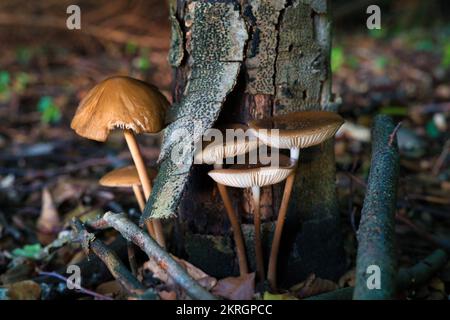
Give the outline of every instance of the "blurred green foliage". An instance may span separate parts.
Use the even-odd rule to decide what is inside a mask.
[[[41,114],[41,122],[45,124],[53,124],[59,122],[61,118],[61,112],[57,105],[54,102],[53,98],[49,96],[44,96],[42,97],[41,97],[38,103],[38,110]]]
[[[36,243],[37,244],[26,245],[22,248],[17,248],[12,251],[12,255],[18,257],[23,257],[32,259],[37,260],[41,257],[42,248],[40,244]]]
[[[331,66],[332,72],[336,72],[337,71],[341,68],[344,63],[344,51],[343,51],[342,47],[333,47],[331,53]]]

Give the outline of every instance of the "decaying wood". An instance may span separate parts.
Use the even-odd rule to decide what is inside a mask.
[[[396,129],[391,118],[384,115],[380,115],[375,118],[372,136],[372,158],[367,190],[361,215],[360,225],[358,231],[358,242],[356,284],[354,299],[392,299],[396,291],[396,285],[395,281],[396,275],[395,230],[395,218],[399,164],[399,156],[396,141],[392,136]],[[371,290],[367,284],[367,279],[372,274],[367,272],[369,266],[378,266],[380,271],[381,290]]]

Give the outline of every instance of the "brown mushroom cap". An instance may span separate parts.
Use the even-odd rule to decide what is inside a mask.
[[[260,187],[268,185],[272,185],[280,182],[287,178],[294,170],[295,166],[289,157],[280,154],[279,162],[279,166],[264,165],[258,164],[238,164],[225,169],[218,169],[212,170],[208,173],[217,183],[232,187],[243,188],[249,188],[254,186],[258,186]]]
[[[116,128],[129,129],[137,133],[153,133],[161,131],[164,126],[164,121],[165,113],[169,103],[162,93],[154,86],[139,80],[123,76],[114,76],[103,81],[98,84],[92,89],[88,93],[80,103],[71,124],[71,128],[75,130],[79,135],[89,139],[100,141],[105,141],[111,130]]]
[[[249,126],[255,135],[264,143],[273,147],[282,149],[303,148],[319,144],[332,137],[344,122],[344,119],[336,113],[325,111],[302,111],[260,120],[254,120],[249,122]],[[278,129],[278,137],[275,133],[272,137],[271,129]]]
[[[223,158],[229,158],[244,154],[257,149],[258,147],[258,140],[256,137],[241,139],[235,139],[228,141],[226,139],[226,129],[243,130],[245,134],[249,128],[245,125],[241,124],[229,124],[223,127],[217,128],[222,131],[224,142],[219,144],[215,141],[206,141],[203,146],[203,149],[195,154],[195,162],[198,163],[202,162],[203,163],[212,164],[220,162]]]
[[[116,169],[108,173],[101,178],[99,182],[100,185],[108,187],[131,187],[135,185],[141,185],[141,184],[137,170],[135,166],[128,166],[122,168]],[[156,169],[150,168],[148,171],[150,179],[152,180],[156,177],[157,173]]]

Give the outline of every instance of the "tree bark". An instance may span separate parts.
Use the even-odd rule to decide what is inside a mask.
[[[206,14],[197,22],[192,15],[192,8],[206,7],[218,10],[213,20],[222,20],[226,25],[231,15],[219,9],[226,7],[239,16],[232,19],[244,20],[248,37],[245,42],[243,61],[238,61],[240,68],[232,90],[221,103],[221,111],[215,124],[236,122],[245,123],[251,119],[304,110],[336,110],[331,91],[330,50],[330,28],[328,0],[173,0],[172,5],[172,42],[169,60],[174,68],[173,98],[176,105],[182,105],[187,97],[192,75],[192,39],[200,29],[193,30],[193,26],[204,23],[205,33],[213,18]],[[307,149],[302,152],[281,248],[280,257],[291,257],[280,261],[280,284],[287,279],[291,282],[299,281],[312,271],[319,276],[334,279],[344,271],[343,254],[335,192],[335,169],[333,141],[318,147]],[[188,254],[189,260],[211,274],[220,277],[238,273],[238,266],[231,239],[231,232],[226,213],[215,185],[207,175],[210,167],[203,165],[193,165],[189,172],[177,212],[175,239],[178,254]],[[264,253],[267,263],[274,224],[282,194],[283,184],[273,187],[263,188],[261,195],[261,216],[263,220],[263,233]],[[251,242],[253,238],[251,192],[229,188],[230,196],[241,219],[246,240],[250,268],[255,269]],[[156,201],[149,201],[147,212]]]

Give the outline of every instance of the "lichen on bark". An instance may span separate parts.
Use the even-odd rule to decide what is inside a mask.
[[[244,55],[244,46],[248,37],[245,23],[240,16],[239,7],[232,1],[204,1],[196,0],[188,4],[185,19],[187,38],[186,49],[189,55],[188,62],[191,66],[187,84],[181,101],[177,104],[172,106],[170,116],[171,124],[165,129],[160,158],[161,166],[155,182],[154,189],[144,211],[141,222],[151,218],[168,218],[174,215],[186,183],[193,160],[194,143],[199,140],[205,131],[212,127],[218,116],[224,100],[235,84]],[[176,153],[181,155],[176,161],[173,156]]]
[[[313,5],[304,2],[314,2],[316,7],[323,3],[326,7],[326,1],[296,1],[285,9],[281,23],[279,34],[278,55],[276,63],[276,76],[275,80],[276,90],[274,105],[275,114],[282,114],[302,110],[315,109],[320,102],[321,90],[322,84],[327,75],[321,48],[315,39],[314,19],[311,17],[315,13]]]
[[[171,12],[169,19],[171,23],[171,43],[168,58],[169,63],[172,67],[176,67],[180,66],[184,56],[184,51],[183,34],[178,20],[176,16]]]
[[[285,0],[250,0],[248,4],[248,11],[247,15],[250,15],[249,20],[253,30],[252,36],[247,49],[247,54],[246,65],[248,77],[247,92],[251,94],[275,94],[274,84],[275,62],[277,56],[278,34],[277,26],[281,10],[285,7]]]

